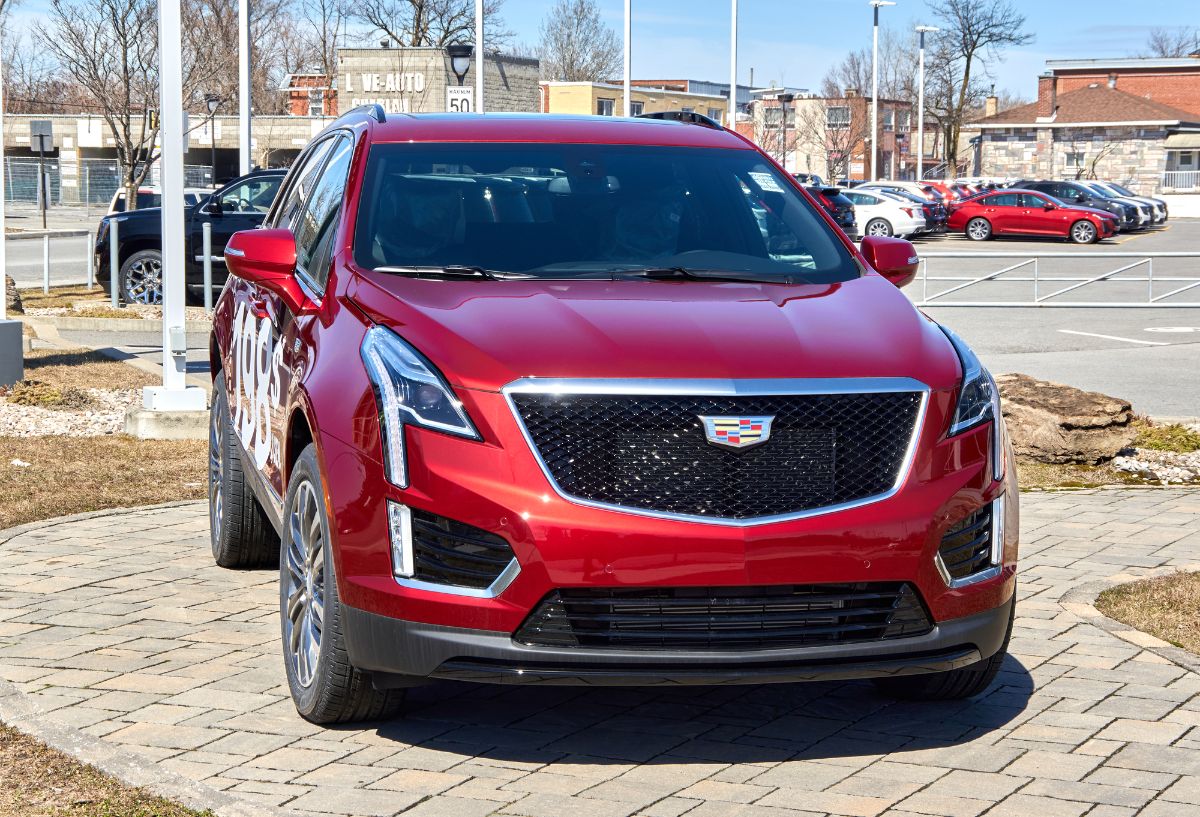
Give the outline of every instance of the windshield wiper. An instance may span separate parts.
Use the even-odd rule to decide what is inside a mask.
[[[680,266],[656,268],[652,267],[612,271],[614,277],[630,276],[656,280],[685,280],[719,282],[774,283],[797,283],[796,279],[791,275],[781,276],[749,273],[739,274],[721,270],[692,268]]]
[[[445,279],[455,279],[462,278],[484,280],[523,279],[533,277],[528,275],[486,269],[478,266],[455,265],[441,266],[380,266],[375,268],[376,271],[422,278]]]

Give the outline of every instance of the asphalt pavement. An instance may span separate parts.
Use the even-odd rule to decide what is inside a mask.
[[[78,233],[96,229],[103,210],[97,206],[89,210],[81,207],[54,207],[47,210],[47,227],[50,235],[49,246],[50,286],[78,285],[86,282],[88,255],[91,249],[88,236]],[[14,280],[19,289],[40,288],[43,284],[43,247],[41,214],[35,208],[10,204],[5,213],[5,225],[8,230],[6,245],[7,264],[5,270]],[[71,231],[76,235],[61,235]]]

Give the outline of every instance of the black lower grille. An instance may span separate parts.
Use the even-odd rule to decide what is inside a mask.
[[[966,518],[949,529],[943,536],[939,549],[939,554],[943,564],[952,579],[961,579],[985,569],[991,566],[992,528],[992,506],[989,504],[979,509]]]
[[[481,589],[486,588],[494,582],[514,558],[511,548],[503,538],[472,526],[430,513],[412,509],[412,522],[414,566],[414,578],[423,581],[454,586]]]
[[[537,451],[560,488],[573,497],[615,505],[691,516],[742,519],[797,513],[870,498],[889,491],[898,479],[921,408],[921,392],[895,392],[737,397],[650,395],[579,395],[513,394],[513,399]],[[712,445],[706,438],[702,417],[772,417],[769,440],[750,448],[732,449]]]
[[[932,625],[914,588],[906,583],[865,583],[734,587],[559,589],[547,595],[514,635],[514,640],[525,645],[644,650],[752,650],[871,641],[928,633]]]

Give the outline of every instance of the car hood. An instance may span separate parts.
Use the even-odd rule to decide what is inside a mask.
[[[345,293],[371,320],[390,327],[433,361],[456,387],[494,391],[519,378],[801,378],[912,377],[935,389],[956,388],[959,376],[958,358],[943,333],[888,281],[874,274],[831,286],[673,281],[463,281],[425,280],[364,271],[351,280]]]
[[[1062,209],[1070,211],[1083,212],[1115,220],[1117,216],[1110,211],[1095,207],[1091,207],[1082,205],[1073,204],[1063,207]]]

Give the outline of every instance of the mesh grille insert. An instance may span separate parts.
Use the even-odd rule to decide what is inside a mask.
[[[961,579],[985,569],[991,566],[990,558],[992,542],[992,505],[988,504],[953,526],[943,535],[939,550],[942,561],[952,579]]]
[[[547,595],[514,635],[514,640],[525,645],[621,649],[730,650],[766,649],[882,640],[926,633],[932,626],[914,587],[906,583],[854,583],[747,587],[727,587],[559,589]]]
[[[475,527],[427,512],[412,509],[412,524],[415,579],[439,584],[480,589],[490,587],[515,556],[505,539]]]
[[[907,392],[739,397],[513,394],[513,400],[535,446],[551,475],[566,494],[590,501],[666,513],[736,519],[798,513],[865,499],[890,491],[899,476],[920,410],[922,392]],[[709,444],[700,416],[773,416],[770,438],[757,447],[733,450]]]

